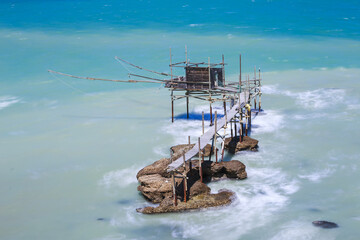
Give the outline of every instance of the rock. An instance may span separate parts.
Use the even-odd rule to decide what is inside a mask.
[[[154,203],[160,203],[164,198],[168,196],[172,196],[172,189],[171,180],[172,179],[163,177],[159,174],[153,174],[149,175],[144,175],[139,177],[138,180],[140,183],[139,187],[138,185],[138,190],[141,191],[144,196],[149,200]]]
[[[333,222],[326,221],[320,220],[322,221],[314,221],[311,223],[315,226],[320,227],[327,229],[333,228],[337,228],[338,226],[337,224]]]
[[[139,177],[146,175],[157,174],[161,175],[163,177],[170,177],[170,175],[167,171],[167,168],[168,166],[171,162],[169,158],[163,158],[145,167],[138,172],[136,177],[139,179]]]
[[[167,171],[167,167],[171,159],[163,158],[150,165],[145,167],[138,172],[137,177],[140,184],[137,189],[142,193],[144,197],[153,203],[160,203],[158,207],[148,207],[137,209],[137,211],[150,214],[151,213],[177,212],[181,211],[225,205],[231,202],[230,197],[234,194],[228,190],[220,192],[217,194],[210,194],[211,189],[204,183],[200,182],[199,167],[199,161],[195,160],[191,161],[192,165],[192,170],[187,172],[187,176],[188,198],[187,203],[183,203],[184,199],[184,186],[182,178],[175,178],[176,184],[176,192],[179,205],[174,208],[173,190],[170,175]],[[243,179],[247,176],[244,164],[237,160],[233,160],[228,162],[224,162],[214,163],[210,161],[205,161],[201,164],[203,171],[203,181],[208,182],[222,178],[228,178]],[[178,169],[179,172],[183,172],[183,169]],[[187,163],[187,169],[189,169],[189,163]],[[180,147],[176,150],[179,151]]]
[[[225,169],[225,173],[227,177],[228,178],[243,179],[247,178],[246,166],[241,162],[237,160],[230,160],[232,161],[225,162],[221,162],[221,164],[223,164]]]
[[[182,155],[187,152],[196,145],[194,144],[179,144],[181,145],[177,145],[170,148],[173,153],[173,157],[171,158],[175,159],[179,158]],[[207,144],[203,150],[204,150],[204,156],[206,157],[210,156],[211,149],[211,145],[209,144]],[[214,149],[213,152],[214,154]]]
[[[196,181],[190,188],[190,197],[193,197],[197,195],[204,194],[209,194],[211,190],[206,184],[199,182],[201,181]]]
[[[184,202],[178,201],[178,205],[174,206],[170,198],[165,199],[166,203],[162,203],[157,207],[148,207],[137,209],[137,211],[146,214],[166,213],[173,212],[180,212],[187,211],[195,209],[199,209],[213,207],[222,206],[230,204],[231,200],[234,195],[234,193],[230,191],[226,190],[222,190],[215,194],[210,194],[206,193],[198,195],[189,199],[186,203]]]
[[[229,152],[234,154],[235,153],[241,151],[248,150],[253,151],[257,151],[258,147],[258,140],[251,138],[248,136],[244,136],[243,141],[241,142],[239,142],[239,137],[227,138],[225,140],[225,150],[226,148]]]

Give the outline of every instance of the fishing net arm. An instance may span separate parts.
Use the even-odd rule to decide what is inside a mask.
[[[143,80],[131,80],[133,79],[127,80],[116,80],[100,78],[85,77],[77,76],[69,74],[59,72],[51,70],[48,70],[48,72],[52,73],[69,77],[80,79],[93,80],[106,81],[115,82],[132,83],[154,83],[161,84],[163,83],[163,79],[162,81],[156,80],[157,81]]]
[[[172,74],[162,73],[164,72],[159,72],[144,68],[133,64],[127,61],[116,56],[115,55],[115,59],[121,61],[134,67],[145,71],[151,72],[153,73],[162,75],[167,76],[172,76],[170,75]],[[179,76],[173,75],[172,75],[173,77],[177,77]]]

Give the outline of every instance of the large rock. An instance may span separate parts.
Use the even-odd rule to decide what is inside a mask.
[[[206,184],[199,181],[196,181],[190,188],[190,198],[201,194],[209,194],[211,190]]]
[[[215,177],[221,175],[221,174],[226,175],[227,178],[239,179],[243,179],[247,178],[246,167],[243,163],[237,160],[230,160],[232,161],[216,163],[212,163],[211,168],[213,177]]]
[[[239,137],[227,138],[225,140],[225,150],[226,148],[229,152],[234,154],[235,153],[241,151],[249,150],[252,151],[257,151],[258,147],[258,140],[251,138],[248,136],[244,136],[242,142],[239,141]]]
[[[171,180],[172,179],[163,177],[159,174],[153,174],[149,175],[144,175],[139,177],[138,180],[140,183],[139,187],[138,185],[138,190],[141,191],[144,196],[149,200],[154,203],[160,203],[164,198],[168,196],[172,196],[172,187]]]
[[[146,175],[157,174],[161,175],[163,177],[170,177],[170,175],[167,171],[167,168],[171,161],[169,158],[163,158],[145,167],[139,171],[136,177],[139,179],[139,177]]]
[[[146,214],[164,213],[190,211],[188,210],[207,208],[227,205],[231,203],[231,200],[234,195],[234,193],[230,191],[226,190],[221,190],[216,194],[210,194],[206,193],[198,195],[189,199],[186,203],[182,201],[178,201],[177,206],[174,206],[173,201],[170,197],[165,199],[158,207],[150,207],[140,208],[136,211]]]

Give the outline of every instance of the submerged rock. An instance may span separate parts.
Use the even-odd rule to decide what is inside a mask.
[[[338,226],[337,224],[333,222],[326,221],[320,220],[322,221],[314,221],[311,223],[315,226],[320,227],[327,229],[333,228],[337,228]]]
[[[235,153],[241,151],[249,150],[252,151],[257,151],[258,149],[258,140],[252,138],[248,136],[244,136],[242,142],[239,141],[239,137],[227,138],[225,140],[225,146],[224,146],[229,152],[234,154]]]

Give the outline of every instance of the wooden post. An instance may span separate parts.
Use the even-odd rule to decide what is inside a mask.
[[[226,113],[226,102],[224,98],[223,102],[224,114],[225,116]],[[225,96],[224,97],[225,99]]]
[[[186,174],[186,165],[185,156],[185,152],[183,155],[183,158],[184,170]]]
[[[254,108],[256,111],[257,107],[256,97],[255,95],[254,102]]]
[[[189,119],[189,93],[190,92],[186,91],[186,107],[187,115],[187,119]]]
[[[240,123],[241,121],[240,125],[241,123],[240,130],[240,136],[239,134],[240,142],[241,142],[243,141],[244,133],[243,116],[242,118],[243,114],[243,109],[241,109],[241,118]]]
[[[239,88],[241,88],[242,81],[241,83],[242,76],[240,75],[242,75],[241,62],[241,55],[240,53],[239,62],[240,68],[239,83]],[[240,102],[240,99],[239,100]]]
[[[174,103],[173,90],[171,90],[171,105],[172,119],[172,124],[174,121]]]
[[[183,182],[184,194],[184,201],[186,204],[187,200],[187,178],[186,167],[185,154],[183,154],[184,171],[184,178]]]
[[[252,109],[248,110],[249,120],[249,129],[251,129],[251,120],[252,122],[251,116],[252,112],[251,114],[251,110]]]
[[[232,120],[230,120],[231,136],[232,139],[233,137],[233,127]]]
[[[211,89],[211,68],[210,61],[210,57],[208,57],[208,65],[209,79],[209,92]]]
[[[223,162],[224,156],[224,144],[225,146],[224,140],[222,144],[222,149],[221,162]]]
[[[260,67],[259,69],[259,92],[260,90],[259,95],[259,113],[261,110],[261,94],[262,96],[261,89],[261,82],[260,71]]]
[[[223,87],[227,86],[225,84],[225,77],[224,62],[224,54],[222,54],[222,77]]]
[[[202,164],[200,154],[201,156],[201,148],[200,137],[198,138],[199,152],[199,169],[200,181],[203,182],[202,169]]]
[[[184,201],[186,204],[187,200],[187,178],[185,174],[183,182],[184,194]]]
[[[177,204],[177,200],[176,189],[176,184],[174,174],[174,173],[173,171],[171,175],[172,177],[172,181],[173,193],[173,197],[174,205],[176,208]]]
[[[248,110],[246,110],[245,121],[246,124],[245,135],[248,136]]]
[[[214,125],[213,124],[213,119],[212,116],[213,118],[212,113],[212,106],[210,101],[210,126]]]
[[[235,133],[235,139],[237,136],[237,126],[235,121],[234,125]]]
[[[190,140],[190,136],[188,136],[188,144],[190,145],[191,144]]]
[[[204,135],[204,111],[202,111],[202,135]]]
[[[172,122],[174,122],[174,102],[173,93],[173,89],[171,89],[171,104],[172,118]],[[169,49],[170,53],[170,63],[169,67],[170,65],[171,79],[171,87],[173,87],[173,81],[172,66],[172,59],[171,48]]]
[[[216,144],[217,140],[217,111],[215,111],[215,127],[214,142],[215,150],[215,154],[216,164],[218,161],[218,156]]]

